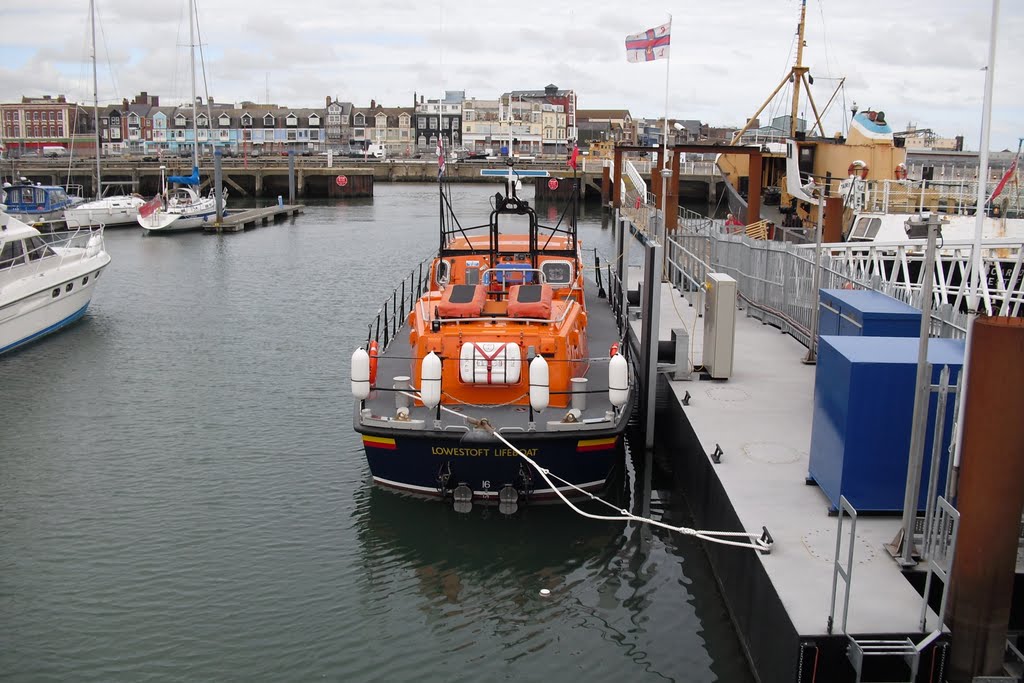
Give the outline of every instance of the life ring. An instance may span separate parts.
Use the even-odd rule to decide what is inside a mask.
[[[906,180],[908,175],[908,171],[906,165],[901,163],[895,167],[894,171],[894,175],[896,180]]]
[[[369,358],[369,382],[371,386],[375,386],[378,364],[378,342],[375,340],[370,343],[368,352]]]
[[[848,176],[859,176],[861,180],[866,180],[869,170],[868,164],[860,160],[856,160],[848,166]]]
[[[619,345],[616,341],[610,345],[609,358],[613,357],[619,353]]]

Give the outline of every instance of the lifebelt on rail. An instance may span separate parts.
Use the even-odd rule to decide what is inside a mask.
[[[904,163],[900,163],[895,167],[894,171],[894,175],[896,180],[906,180],[908,175],[908,171],[907,167]]]
[[[375,340],[370,343],[368,352],[369,358],[369,382],[371,386],[375,386],[378,366],[378,342]]]
[[[861,160],[855,160],[848,166],[848,176],[858,176],[861,179],[866,181],[869,170],[868,164]]]
[[[636,209],[640,209],[642,204],[642,200],[640,196],[638,195],[635,200],[634,207]]]

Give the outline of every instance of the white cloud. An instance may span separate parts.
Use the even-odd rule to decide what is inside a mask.
[[[743,123],[777,84],[794,58],[800,0],[718,0],[708,3],[656,3],[649,0],[598,0],[581,6],[537,0],[523,0],[513,5],[483,0],[390,0],[386,3],[310,2],[284,5],[256,0],[201,0],[199,13],[211,94],[219,101],[264,100],[297,107],[320,105],[328,94],[363,105],[373,99],[391,106],[411,104],[414,92],[433,95],[448,87],[487,100],[511,89],[539,88],[549,83],[577,90],[582,108],[625,107],[636,116],[658,117],[665,109],[665,62],[634,65],[625,63],[623,36],[665,21],[672,11],[674,27],[668,103],[670,117],[697,118],[718,125]],[[841,76],[847,76],[845,91],[830,110],[826,131],[838,130],[852,102],[885,110],[897,129],[910,121],[945,136],[964,134],[970,147],[978,144],[991,6],[952,0],[895,0],[873,5],[809,1],[806,61],[816,79],[813,95],[822,106]],[[102,99],[115,102],[145,89],[170,104],[188,99],[187,18],[184,1],[142,7],[133,0],[97,0],[100,17],[100,90]],[[0,101],[15,101],[23,95],[64,94],[83,103],[91,100],[87,4],[84,0],[39,0],[5,13],[5,43],[0,52]],[[1003,3],[1000,16],[992,131],[994,148],[1013,147],[1024,130],[1024,78],[1016,67],[1024,62],[1024,3]],[[762,115],[784,113],[788,106],[781,102]]]

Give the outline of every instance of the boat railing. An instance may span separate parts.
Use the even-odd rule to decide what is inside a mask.
[[[574,300],[570,299],[569,305],[565,306],[559,318],[539,318],[517,317],[496,314],[477,317],[459,317],[447,318],[434,315],[429,306],[432,301],[418,301],[420,318],[431,322],[435,321],[442,326],[458,326],[462,324],[483,322],[490,323],[503,322],[516,324],[529,323],[534,323],[547,325],[552,324],[562,324],[573,309]]]
[[[833,190],[831,194],[844,197],[845,203],[858,211],[889,213],[918,213],[925,211],[955,215],[974,215],[977,204],[977,179],[962,178],[944,180],[854,180],[851,188]],[[1011,193],[1000,198],[1000,202],[1008,213],[1020,213],[1022,204],[1020,195]],[[985,196],[990,196],[995,187],[996,182],[988,182]]]
[[[374,341],[378,343],[381,351],[385,350],[397,334],[399,329],[417,301],[429,288],[430,266],[434,256],[428,256],[416,267],[410,273],[393,291],[390,297],[386,298],[378,310],[374,321],[368,324],[367,346]]]
[[[816,246],[753,239],[743,234],[722,234],[713,230],[680,230],[667,238],[666,275],[681,291],[701,291],[708,272],[724,272],[737,279],[740,297],[746,302],[748,315],[776,325],[807,345],[810,340],[811,314],[818,298],[812,288]],[[930,313],[932,335],[960,339],[966,334],[967,304],[972,291],[972,242],[946,240],[937,256],[932,301],[922,306],[921,298],[924,254],[919,244],[893,243],[840,243],[822,245],[820,288],[868,289],[882,292]],[[1024,240],[987,240],[983,253],[979,292],[981,309],[990,315],[1024,316]]]

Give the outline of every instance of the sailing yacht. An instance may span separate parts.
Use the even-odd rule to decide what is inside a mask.
[[[199,229],[209,222],[216,220],[217,207],[213,189],[205,196],[201,195],[198,161],[198,132],[195,108],[196,99],[195,86],[195,11],[193,1],[189,1],[191,78],[193,147],[193,166],[191,176],[168,176],[163,184],[161,200],[148,202],[139,210],[138,223],[149,232],[172,232]],[[177,186],[172,190],[168,190],[168,184]],[[226,191],[222,200],[226,203]]]
[[[102,197],[102,173],[99,135],[95,140],[96,167],[96,200],[78,204],[64,211],[64,220],[69,228],[100,226],[120,226],[136,224],[139,208],[146,201],[140,196],[135,194]],[[94,94],[94,129],[99,130],[98,84],[96,55],[95,2],[90,0],[91,39]]]

